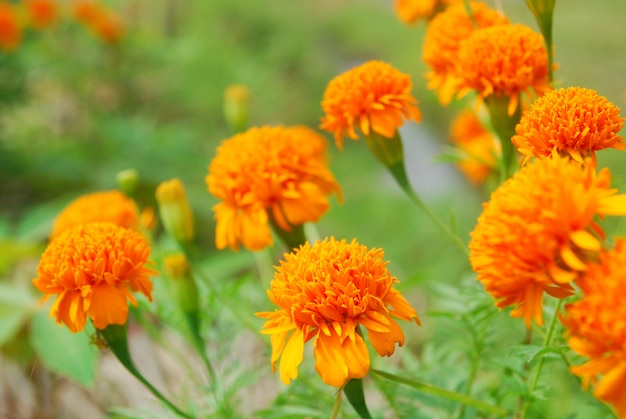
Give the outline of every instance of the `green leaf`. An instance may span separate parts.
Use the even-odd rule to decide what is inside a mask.
[[[371,419],[371,416],[366,405],[363,387],[362,379],[350,379],[344,386],[343,390],[348,400],[355,410],[359,415],[363,419]]]
[[[32,295],[25,289],[7,284],[0,284],[0,347],[13,338],[20,328],[27,320],[36,305],[36,301]]]
[[[540,345],[518,345],[510,349],[509,355],[515,357],[522,357],[529,364],[530,364],[544,357],[552,357],[556,358],[563,357],[563,351],[567,350],[568,346],[556,347],[544,347]]]
[[[64,327],[59,327],[54,320],[48,318],[48,312],[40,311],[33,316],[30,332],[30,343],[40,360],[49,370],[70,378],[83,385],[89,385],[94,382],[98,350],[91,344],[87,333],[73,333]]]

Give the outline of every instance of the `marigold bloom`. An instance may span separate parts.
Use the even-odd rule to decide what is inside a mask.
[[[421,121],[421,115],[417,105],[417,100],[411,95],[412,83],[410,76],[401,72],[390,65],[380,61],[369,61],[342,74],[331,80],[327,87],[321,104],[325,115],[321,120],[321,128],[333,134],[337,146],[341,149],[343,145],[343,136],[346,135],[352,139],[358,139],[356,127],[367,137],[373,131],[386,138],[393,138],[397,129],[404,123],[402,119]]]
[[[223,141],[209,167],[209,173],[206,179],[209,191],[222,201],[213,207],[217,221],[216,232],[216,245],[218,249],[230,248],[237,251],[240,243],[249,250],[259,250],[274,243],[267,218],[271,217],[279,228],[291,232],[291,226],[317,220],[330,208],[327,196],[335,192],[341,194],[340,188],[327,166],[326,150],[327,146],[326,140],[318,133],[306,127],[266,127],[252,128],[227,140]]]
[[[597,398],[614,405],[619,417],[626,417],[626,306],[622,300],[626,291],[626,240],[620,239],[613,250],[602,253],[598,263],[590,264],[581,282],[583,293],[582,299],[566,306],[566,313],[561,319],[567,328],[568,344],[577,353],[590,359],[585,363],[571,368],[572,372],[582,377],[584,387],[597,382],[594,393]],[[599,375],[603,376],[598,380]]]
[[[22,36],[22,30],[19,21],[18,14],[14,6],[5,2],[0,2],[0,49],[4,51],[10,51],[15,49],[20,44]]]
[[[550,91],[536,100],[528,111],[524,112],[520,122],[516,127],[516,135],[512,138],[512,142],[524,156],[524,163],[533,157],[543,158],[551,156],[555,152],[564,155],[568,155],[573,159],[582,163],[585,157],[591,157],[595,163],[595,152],[606,148],[625,149],[624,138],[618,135],[623,126],[624,118],[620,118],[620,109],[594,90],[576,87]]]
[[[131,292],[141,292],[151,300],[152,283],[148,277],[157,273],[144,266],[148,261],[150,250],[148,243],[140,233],[109,223],[91,223],[70,228],[50,243],[41,258],[38,268],[38,277],[33,280],[35,287],[46,295],[42,298],[42,302],[56,294],[50,313],[59,324],[65,324],[73,333],[83,329],[88,315],[97,329],[103,329],[112,324],[125,325],[128,315],[128,299],[135,305],[138,305]]]
[[[120,226],[133,229],[137,229],[139,225],[139,213],[135,202],[119,191],[115,190],[99,192],[84,195],[76,199],[66,206],[57,217],[54,222],[53,228],[50,238],[53,239],[58,236],[67,229],[76,225],[84,224],[92,222],[111,222]]]
[[[451,125],[451,132],[452,142],[463,152],[467,155],[467,158],[457,164],[459,168],[471,182],[478,185],[483,183],[490,173],[497,169],[497,157],[500,153],[500,145],[496,138],[482,124],[474,112],[470,111],[464,111],[458,115]]]
[[[286,256],[276,271],[268,292],[269,299],[280,308],[272,312],[262,312],[255,315],[268,319],[260,333],[271,335],[272,351],[272,367],[274,371],[280,357],[280,378],[286,384],[298,376],[298,367],[302,360],[304,344],[313,338],[315,367],[325,383],[334,386],[342,386],[348,379],[364,377],[369,370],[370,362],[368,351],[358,326],[363,326],[372,345],[379,355],[388,356],[394,353],[396,343],[403,346],[404,338],[402,330],[393,317],[419,323],[418,315],[406,300],[393,286],[398,280],[390,274],[383,259],[385,253],[380,249],[369,249],[354,240],[350,243],[329,238],[311,245],[307,243]]]
[[[461,42],[470,36],[476,27],[482,28],[509,23],[508,19],[495,10],[489,9],[486,4],[477,2],[470,2],[473,13],[473,21],[469,16],[464,4],[453,5],[433,18],[429,23],[423,45],[423,60],[430,69],[426,75],[429,88],[437,91],[438,97],[442,105],[448,105],[460,87],[462,79],[458,67],[458,53]]]
[[[513,24],[493,26],[476,30],[460,44],[458,55],[458,63],[462,80],[462,86],[461,96],[471,90],[475,90],[482,99],[492,95],[504,96],[509,97],[508,115],[513,115],[518,105],[520,93],[525,93],[532,97],[531,89],[540,95],[550,89],[549,76],[548,55],[541,35],[525,25]]]
[[[542,299],[544,291],[557,298],[564,298],[572,293],[570,282],[586,269],[587,263],[603,247],[597,236],[603,237],[603,230],[594,220],[594,216],[615,215],[626,215],[626,195],[616,195],[616,190],[610,188],[610,174],[607,168],[597,173],[591,164],[585,166],[557,155],[552,159],[537,160],[526,166],[504,183],[493,193],[489,202],[485,204],[475,229],[471,234],[470,251],[470,262],[479,280],[497,301],[496,305],[501,308],[515,305],[512,317],[522,317],[529,329],[532,319],[542,325]]]
[[[59,10],[57,0],[26,0],[25,6],[30,26],[36,29],[43,29],[52,25],[57,22],[59,15]]]

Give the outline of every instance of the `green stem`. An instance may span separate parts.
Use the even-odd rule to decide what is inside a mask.
[[[192,343],[203,362],[208,375],[209,381],[216,404],[224,417],[232,417],[233,412],[224,393],[220,382],[207,354],[204,340],[201,335],[200,330],[200,326],[197,312],[185,312],[185,316],[187,320],[191,333]]]
[[[484,341],[486,333],[486,327],[482,327],[479,332],[479,334],[477,334],[465,315],[464,317],[465,323],[472,334],[473,339],[475,343],[473,352],[471,356],[471,363],[470,370],[465,388],[463,394],[469,396],[471,392],[478,370],[484,345]],[[466,405],[462,404],[460,407],[457,417],[460,419],[464,417]]]
[[[193,275],[195,275],[203,281],[213,295],[232,312],[233,315],[240,320],[243,325],[255,333],[258,333],[259,329],[251,320],[251,319],[241,314],[241,308],[233,303],[230,299],[225,297],[212,281],[208,275],[205,275],[203,271],[197,265],[199,257],[198,256],[198,251],[190,245],[181,246],[181,247],[189,263],[189,265]]]
[[[502,183],[517,171],[517,151],[514,146],[511,139],[516,133],[515,128],[521,117],[521,106],[519,103],[512,115],[508,115],[509,96],[503,95],[492,95],[484,99],[488,109],[492,126],[500,141],[502,153],[500,161],[500,183]]]
[[[100,335],[104,338],[108,346],[116,357],[129,372],[136,378],[156,397],[175,413],[181,417],[190,419],[194,418],[189,414],[184,412],[171,402],[150,383],[138,370],[133,361],[128,347],[127,334],[128,323],[121,325],[108,325],[105,329],[99,330]]]
[[[524,419],[527,417],[530,406],[532,402],[532,398],[538,384],[544,364],[545,357],[541,357],[538,361],[538,363],[530,382],[529,389],[529,395],[525,400],[523,404],[519,415],[519,419]],[[563,303],[563,299],[559,299],[553,316],[548,327],[545,337],[544,336],[543,348],[547,348],[551,347],[557,324],[558,324],[558,315]]]
[[[399,132],[391,139],[385,138],[372,131],[365,139],[368,146],[377,159],[385,165],[401,188],[409,197],[438,227],[448,238],[462,250],[465,256],[469,257],[469,251],[466,244],[444,223],[430,210],[412,188],[408,179],[404,165],[403,148]]]
[[[294,249],[298,248],[307,241],[304,231],[304,224],[290,225],[291,229],[289,232],[280,227],[280,226],[276,221],[271,211],[269,211],[268,218],[274,232],[288,248],[290,251]]]
[[[341,409],[342,399],[342,392],[343,388],[338,390],[336,396],[335,401],[333,405],[329,419],[337,419]]]
[[[382,371],[374,369],[370,369],[370,371],[382,377],[414,388],[423,392],[427,393],[449,400],[463,404],[477,409],[484,412],[500,416],[507,416],[507,411],[497,406],[492,405],[463,394],[451,391],[429,384],[414,380],[412,380],[401,377]]]

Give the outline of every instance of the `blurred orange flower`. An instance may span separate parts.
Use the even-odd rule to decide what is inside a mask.
[[[429,19],[434,14],[439,1],[440,0],[394,0],[394,10],[399,20],[406,24],[411,25],[422,19]]]
[[[420,19],[431,19],[435,14],[440,12],[450,5],[460,3],[464,0],[395,0],[394,5],[394,9],[399,20],[408,25],[416,24]]]
[[[139,228],[139,213],[134,201],[121,192],[116,190],[98,192],[84,195],[76,199],[66,206],[57,217],[54,222],[52,232],[49,238],[53,239],[69,228],[78,225],[93,222],[111,222],[120,226],[133,229]]]
[[[398,128],[404,123],[403,119],[420,121],[421,115],[417,105],[417,100],[411,95],[412,83],[410,76],[399,71],[390,65],[380,61],[369,61],[342,74],[331,80],[327,87],[321,104],[325,115],[321,120],[321,128],[333,134],[336,143],[339,148],[343,148],[343,135],[355,140],[359,138],[355,130],[357,127],[366,137],[373,131],[386,138],[393,138]]]
[[[50,315],[55,317],[57,323],[64,324],[74,333],[83,329],[88,315],[97,329],[103,329],[112,324],[125,325],[128,315],[128,299],[135,305],[138,305],[131,292],[141,292],[151,300],[152,284],[149,277],[157,273],[144,266],[148,261],[150,250],[147,242],[140,233],[109,223],[91,223],[70,228],[50,243],[41,258],[38,268],[38,277],[33,280],[35,287],[45,294],[41,302],[56,294]]]
[[[218,249],[230,248],[237,251],[240,243],[249,250],[259,250],[274,243],[268,221],[274,222],[278,228],[290,232],[292,226],[318,220],[330,208],[327,196],[335,192],[341,197],[341,189],[327,166],[326,141],[320,134],[306,127],[271,127],[252,128],[227,140],[223,141],[209,167],[206,179],[209,191],[222,201],[213,207],[217,221],[216,232],[216,245]]]
[[[548,58],[542,36],[525,25],[518,24],[512,25],[508,24],[489,27],[476,30],[466,39],[460,45],[458,53],[458,63],[462,79],[460,97],[472,90],[476,91],[482,100],[492,95],[509,97],[508,114],[512,115],[518,107],[520,93],[525,93],[532,98],[531,88],[540,96],[550,89]]]
[[[416,312],[407,301],[393,286],[398,280],[390,274],[383,259],[385,253],[380,249],[369,249],[354,240],[350,243],[329,238],[311,245],[307,243],[286,256],[276,271],[268,292],[269,299],[279,308],[275,311],[256,313],[257,316],[268,319],[260,333],[271,335],[272,351],[271,361],[274,372],[280,357],[280,378],[286,384],[297,377],[299,365],[303,358],[304,344],[313,338],[313,350],[316,361],[315,367],[324,382],[332,386],[342,386],[348,379],[364,377],[369,372],[370,360],[367,348],[358,326],[363,326],[372,345],[379,355],[388,356],[394,353],[396,343],[403,346],[404,338],[402,330],[393,317],[420,324]]]
[[[26,0],[25,5],[28,21],[33,28],[38,29],[43,29],[56,23],[59,17],[59,13],[58,0]]]
[[[529,110],[524,112],[520,122],[516,127],[516,135],[512,138],[512,142],[524,156],[523,164],[533,157],[543,158],[551,156],[555,152],[562,155],[568,155],[573,159],[582,163],[586,157],[591,157],[595,165],[595,152],[606,148],[625,149],[624,138],[618,135],[623,126],[625,119],[620,117],[620,109],[594,90],[577,87],[570,87],[549,92],[535,101]]]
[[[121,16],[115,12],[104,7],[90,0],[75,0],[73,3],[73,8],[76,19],[83,23],[89,29],[99,38],[104,42],[112,44],[119,42],[123,37],[125,33],[125,26]]]
[[[613,405],[620,418],[626,417],[626,321],[626,306],[623,301],[626,290],[626,240],[620,239],[613,250],[602,253],[598,262],[589,265],[581,282],[583,293],[582,299],[566,306],[566,313],[561,319],[567,329],[568,343],[572,350],[589,359],[586,363],[571,368],[572,372],[582,377],[584,387],[597,382],[594,393],[597,398]]]
[[[552,159],[537,160],[526,166],[499,187],[486,204],[471,235],[470,250],[470,262],[479,280],[497,301],[496,305],[501,308],[515,306],[510,316],[524,318],[526,325],[530,329],[532,319],[542,325],[542,297],[544,291],[557,298],[564,298],[573,292],[570,282],[586,270],[587,262],[600,251],[602,246],[599,237],[604,237],[603,229],[594,221],[594,216],[617,215],[626,215],[626,194],[616,195],[617,189],[610,189],[610,174],[607,168],[597,173],[592,165],[584,166],[556,154]]]
[[[12,4],[5,2],[0,2],[0,49],[4,51],[12,51],[20,44],[22,37],[22,29],[19,22],[18,14],[15,8]]]
[[[494,172],[497,168],[497,158],[500,154],[500,144],[490,131],[485,128],[473,111],[462,111],[453,122],[451,126],[451,133],[452,141],[467,157],[462,161],[457,164],[459,168],[472,183],[479,185],[483,183],[490,173]]]
[[[423,45],[423,60],[430,69],[426,75],[428,82],[428,88],[435,90],[442,105],[448,105],[460,87],[462,79],[458,65],[458,53],[461,42],[470,36],[476,28],[482,28],[509,23],[508,19],[495,10],[489,9],[486,4],[478,2],[470,2],[473,14],[471,19],[464,4],[453,5],[437,15],[429,22]]]

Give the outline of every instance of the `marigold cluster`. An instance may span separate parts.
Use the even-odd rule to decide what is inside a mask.
[[[428,26],[423,45],[423,59],[430,70],[426,75],[429,88],[437,91],[438,97],[442,105],[448,105],[461,86],[462,78],[461,70],[458,65],[458,55],[461,42],[466,39],[478,28],[484,28],[508,23],[508,19],[495,10],[490,9],[486,4],[478,2],[470,2],[473,14],[471,19],[464,4],[453,5],[433,18]]]
[[[597,398],[613,405],[620,417],[626,417],[626,306],[623,300],[626,289],[626,240],[620,239],[613,250],[603,252],[598,262],[589,265],[580,284],[583,292],[583,298],[566,306],[566,313],[561,319],[567,329],[568,343],[572,350],[589,359],[584,364],[572,367],[572,372],[582,377],[584,387],[597,383],[593,392]]]
[[[490,131],[485,128],[474,112],[470,111],[464,111],[458,115],[451,125],[451,136],[453,144],[460,149],[466,157],[457,164],[459,168],[472,183],[479,185],[483,183],[487,177],[497,169],[497,159],[500,154],[500,144]]]
[[[298,376],[298,367],[303,358],[304,344],[312,339],[316,369],[325,383],[334,386],[342,386],[348,379],[365,377],[369,369],[370,361],[367,347],[358,326],[363,327],[371,344],[379,355],[386,356],[394,353],[396,343],[404,345],[404,333],[394,318],[419,322],[417,313],[400,293],[392,287],[398,280],[389,273],[382,249],[369,249],[354,240],[350,242],[331,238],[311,245],[307,243],[286,256],[277,268],[268,293],[269,298],[279,308],[272,312],[257,313],[257,316],[268,319],[261,332],[270,335],[272,347],[271,363],[274,371],[280,358],[280,379],[287,384]]]
[[[0,49],[4,51],[12,51],[20,44],[22,37],[22,29],[19,23],[19,17],[16,9],[12,4],[2,1],[0,4]]]
[[[138,229],[139,225],[139,213],[136,205],[133,200],[129,198],[121,192],[116,190],[97,192],[81,196],[68,204],[55,219],[50,237],[52,239],[58,236],[66,230],[71,227],[92,222],[110,222],[126,228]]]
[[[544,291],[557,298],[566,297],[573,292],[570,283],[586,270],[588,261],[594,258],[601,249],[600,238],[605,234],[593,217],[609,215],[626,215],[626,195],[616,195],[616,190],[610,188],[610,172],[605,168],[597,174],[593,165],[583,165],[557,155],[552,159],[537,160],[523,168],[498,188],[484,206],[476,227],[471,234],[470,251],[470,263],[487,292],[497,300],[496,304],[499,308],[514,306],[511,316],[522,317],[529,329],[533,320],[542,325],[542,299]]]
[[[550,89],[548,55],[541,35],[525,25],[517,24],[512,24],[494,26],[477,30],[461,43],[458,53],[458,65],[461,71],[461,96],[469,91],[474,90],[483,99],[493,95],[509,97],[508,115],[512,115],[518,106],[520,93],[524,93],[531,97],[533,89],[539,96]]]
[[[49,313],[60,324],[65,324],[73,333],[83,329],[88,316],[97,329],[103,329],[112,324],[125,324],[128,316],[128,300],[136,306],[137,302],[131,292],[141,292],[151,300],[152,284],[149,277],[157,273],[144,266],[148,261],[150,248],[146,240],[140,233],[109,223],[91,223],[70,228],[52,241],[42,255],[37,271],[38,277],[33,280],[35,287],[45,294],[42,302],[55,294],[55,300]]]
[[[567,155],[577,161],[582,163],[586,157],[591,157],[595,163],[595,152],[606,148],[625,149],[624,138],[617,134],[622,128],[625,119],[620,117],[620,109],[594,90],[577,87],[570,87],[551,91],[536,100],[528,111],[524,112],[520,122],[516,127],[516,134],[512,139],[513,143],[524,156],[524,163],[533,157],[542,158],[549,157],[555,152],[562,155]]]
[[[271,127],[252,128],[227,140],[223,141],[209,167],[206,179],[209,191],[222,202],[213,207],[217,223],[216,230],[216,245],[218,249],[230,248],[236,251],[240,244],[251,250],[259,250],[273,243],[269,222],[286,231],[290,231],[292,226],[318,220],[329,208],[328,196],[334,193],[341,194],[341,190],[327,164],[327,142],[321,135],[306,127]]]
[[[321,120],[321,128],[333,134],[337,146],[342,149],[344,134],[354,140],[358,139],[356,129],[360,130],[363,135],[368,136],[373,132],[387,138],[393,138],[398,128],[404,123],[404,119],[420,121],[421,115],[417,105],[417,101],[412,95],[412,82],[410,76],[401,72],[390,65],[380,61],[369,61],[342,74],[331,80],[327,87],[321,104],[325,115]]]

